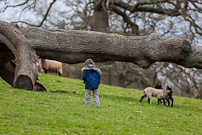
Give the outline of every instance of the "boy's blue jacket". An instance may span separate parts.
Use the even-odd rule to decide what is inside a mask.
[[[83,74],[82,73],[83,80],[85,84],[85,89],[98,89],[98,87],[100,83],[100,78],[101,74],[102,74],[100,69],[96,68],[95,67],[94,65],[90,64],[82,68]]]

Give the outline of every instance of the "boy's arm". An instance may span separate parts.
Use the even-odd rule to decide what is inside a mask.
[[[101,77],[100,73],[98,79],[99,77],[99,85],[100,83],[100,75]]]
[[[85,83],[86,79],[86,71],[84,70],[82,75],[84,83]]]

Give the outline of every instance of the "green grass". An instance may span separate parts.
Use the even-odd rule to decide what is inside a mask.
[[[95,108],[94,105],[93,98],[91,101],[91,107],[84,107],[84,97],[85,91],[83,82],[80,80],[66,78],[50,75],[40,74],[41,81],[49,92],[39,92],[14,89],[0,78],[0,134],[23,134],[56,135],[75,134],[110,135],[132,135],[136,134],[138,135],[142,134],[147,135],[147,134],[160,135],[202,135],[202,100],[180,97],[174,97],[174,107],[167,107],[162,104],[157,106],[157,99],[152,97],[152,105],[149,105],[146,98],[140,105],[139,101],[142,94],[141,90],[131,89],[127,89],[119,87],[114,87],[101,84],[99,88],[99,95],[101,104],[101,108]],[[55,90],[62,90],[70,92],[68,93],[50,93]]]

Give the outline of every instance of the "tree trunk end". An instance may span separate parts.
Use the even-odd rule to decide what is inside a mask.
[[[191,44],[186,40],[184,40],[182,44],[183,48],[184,51],[187,52],[191,52],[192,51]]]
[[[16,88],[28,90],[33,90],[33,85],[32,81],[30,77],[26,75],[19,75],[17,78],[16,82],[14,84],[14,88]]]

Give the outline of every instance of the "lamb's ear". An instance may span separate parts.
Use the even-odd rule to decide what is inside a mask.
[[[171,91],[172,91],[171,87],[169,86],[167,86],[167,89]]]
[[[170,90],[170,88],[167,84],[167,90]]]

